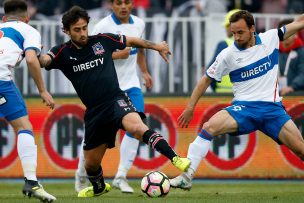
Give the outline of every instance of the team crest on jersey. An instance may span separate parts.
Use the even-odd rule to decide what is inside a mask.
[[[119,100],[117,101],[120,107],[124,107],[128,106],[126,102],[123,100]]]
[[[92,46],[92,47],[95,54],[96,55],[102,55],[105,51],[103,47],[100,43],[100,42],[97,43]]]

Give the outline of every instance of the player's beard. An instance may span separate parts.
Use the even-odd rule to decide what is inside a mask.
[[[241,43],[237,43],[238,47],[242,48],[243,49],[250,48],[251,46],[251,44],[249,44],[253,41],[252,40],[253,35],[250,35],[250,37],[247,42]]]
[[[71,40],[73,43],[79,47],[83,47],[87,44],[88,40],[88,37],[82,37],[78,40]]]

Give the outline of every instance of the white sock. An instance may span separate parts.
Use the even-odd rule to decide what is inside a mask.
[[[125,135],[120,146],[120,161],[117,173],[115,176],[116,177],[121,177],[126,178],[128,170],[130,169],[133,164],[135,158],[137,153],[139,142],[137,139],[130,137],[125,134]]]
[[[34,137],[32,132],[28,130],[22,130],[18,132],[17,150],[20,159],[24,174],[24,177],[29,180],[37,181],[36,173],[37,163],[37,147],[35,143]]]
[[[189,145],[188,151],[187,158],[191,160],[191,164],[189,168],[186,173],[187,176],[191,179],[193,178],[194,174],[198,167],[201,161],[207,154],[211,144],[211,141],[209,140],[204,139],[199,136],[197,136],[195,140]]]
[[[84,139],[82,141],[80,150],[79,155],[79,160],[78,164],[77,173],[79,176],[87,176],[86,170],[85,167],[85,161],[83,149]]]

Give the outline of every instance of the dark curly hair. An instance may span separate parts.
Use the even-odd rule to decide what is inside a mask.
[[[70,26],[75,23],[80,19],[83,19],[87,21],[88,24],[90,19],[90,18],[87,11],[84,9],[78,6],[74,6],[71,8],[66,12],[64,14],[62,18],[63,29],[65,30],[69,30]]]

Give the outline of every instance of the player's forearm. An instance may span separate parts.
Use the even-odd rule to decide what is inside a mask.
[[[36,57],[36,60],[28,61],[27,63],[29,70],[31,76],[35,82],[36,85],[38,89],[39,93],[46,91],[42,77],[41,72],[41,70],[38,59]]]
[[[126,37],[127,40],[126,45],[132,47],[143,48],[152,49],[158,51],[159,51],[159,49],[158,44],[155,43],[150,41],[138,38],[132,37]]]
[[[46,54],[42,55],[39,57],[39,62],[41,66],[41,67],[45,67],[50,65],[52,60],[50,56]]]
[[[302,14],[291,23],[287,25],[286,26],[286,30],[287,30],[284,36],[284,39],[287,39],[288,38],[299,31],[303,29],[304,29],[304,14]]]
[[[192,110],[194,110],[197,103],[200,98],[206,91],[211,82],[211,78],[210,80],[205,74],[197,84],[192,93],[189,101],[187,105],[187,109]]]
[[[137,63],[142,73],[148,73],[148,67],[147,69],[146,59],[144,51],[144,49],[140,48],[138,50]]]

